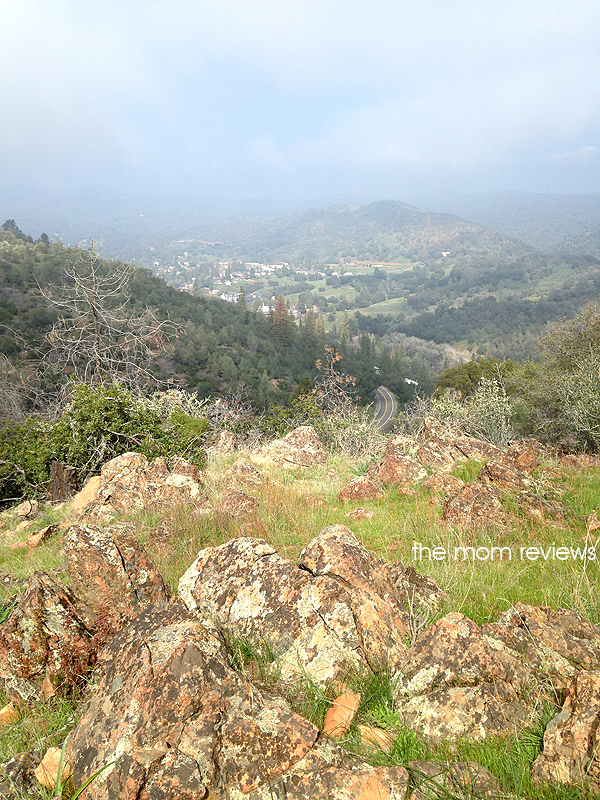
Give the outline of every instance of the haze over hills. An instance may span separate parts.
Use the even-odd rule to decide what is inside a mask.
[[[417,196],[412,201],[433,210],[451,213],[470,219],[518,238],[529,245],[546,252],[585,254],[600,256],[600,192],[589,194],[541,194],[530,192],[496,192],[481,194],[456,194]]]

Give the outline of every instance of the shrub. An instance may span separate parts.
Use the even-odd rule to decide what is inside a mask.
[[[117,385],[93,388],[81,383],[75,390],[72,400],[50,432],[50,440],[53,457],[80,469],[80,480],[94,472],[104,463],[114,457],[132,450],[143,454],[152,459],[160,455],[168,457],[181,455],[201,464],[202,456],[201,439],[207,427],[205,420],[192,417],[177,409],[172,411],[166,420],[145,400],[136,398],[127,390]]]
[[[32,416],[20,422],[4,421],[0,424],[0,500],[5,502],[17,500],[26,494],[31,495],[41,492],[49,478],[49,466],[52,456],[52,450],[49,440],[50,425],[39,418]]]

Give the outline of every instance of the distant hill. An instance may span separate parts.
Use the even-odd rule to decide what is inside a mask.
[[[388,262],[398,260],[416,260],[441,257],[442,252],[449,252],[453,257],[478,254],[489,258],[522,256],[531,249],[515,239],[453,215],[428,212],[402,202],[389,200],[362,205],[346,205],[314,209],[297,214],[273,219],[253,217],[238,217],[221,224],[206,226],[192,226],[182,233],[186,240],[200,239],[223,242],[223,249],[237,258],[250,261],[285,261],[299,263],[338,262],[343,259],[371,262]]]
[[[417,200],[441,212],[450,212],[475,221],[519,239],[537,249],[555,253],[600,256],[600,193],[583,195],[544,194],[517,192],[499,192],[476,195],[448,195],[444,197],[424,196]]]

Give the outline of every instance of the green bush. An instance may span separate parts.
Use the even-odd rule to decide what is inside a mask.
[[[93,388],[81,383],[74,391],[73,399],[52,429],[49,437],[53,457],[79,469],[81,481],[88,475],[98,470],[103,463],[128,451],[140,452],[149,458],[182,456],[200,464],[202,460],[201,438],[207,427],[206,421],[188,415],[176,408],[165,422],[149,402],[135,397],[121,386],[102,386]]]
[[[52,451],[49,439],[50,425],[37,417],[32,416],[20,422],[4,421],[0,424],[0,502],[7,502],[20,499],[23,495],[33,495],[42,491],[50,477],[49,468],[52,457]]]

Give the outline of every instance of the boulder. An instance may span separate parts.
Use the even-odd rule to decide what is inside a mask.
[[[387,664],[391,667],[397,666],[405,659],[408,612],[405,602],[407,597],[397,571],[372,556],[360,544],[350,530],[342,526],[334,526],[324,529],[301,553],[299,568],[279,556],[273,547],[260,539],[238,538],[218,547],[205,549],[180,580],[179,593],[188,608],[210,624],[256,641],[268,641],[277,658],[278,666],[284,678],[309,676],[319,685],[343,676],[349,667],[368,666],[378,669]]]
[[[327,454],[313,426],[301,426],[282,437],[261,448],[255,456],[265,462],[281,468],[288,469],[319,467],[326,467]]]
[[[353,511],[346,514],[346,517],[354,521],[359,521],[365,519],[370,519],[375,516],[375,512],[367,509],[362,508],[358,508]]]
[[[0,797],[21,800],[21,798],[39,795],[39,785],[35,776],[35,772],[41,757],[41,753],[31,750],[19,754],[0,764]]]
[[[214,454],[227,454],[235,451],[237,442],[236,435],[232,432],[225,430],[221,430],[210,448],[210,452]]]
[[[383,498],[384,494],[376,483],[365,476],[358,476],[351,480],[338,495],[339,502],[357,502],[367,500],[375,500]]]
[[[238,490],[232,487],[228,487],[222,492],[220,506],[221,512],[236,519],[242,519],[252,515],[257,511],[259,504],[257,499]]]
[[[92,639],[95,629],[93,616],[79,603],[71,590],[43,573],[35,573],[27,582],[8,618],[0,626],[0,683],[9,695],[26,700],[39,697],[42,678],[47,675],[56,686],[64,682],[67,689],[87,675],[95,660],[95,647]]]
[[[535,760],[531,769],[531,774],[534,781],[549,781],[562,784],[584,786],[591,794],[600,791],[600,762],[597,753],[600,742],[599,734],[600,726],[600,670],[586,670],[578,675],[573,682],[568,695],[561,710],[547,725],[543,741],[543,751]]]
[[[515,469],[521,472],[530,473],[542,464],[542,458],[545,454],[544,448],[538,440],[530,439],[525,439],[514,443],[509,446],[502,459],[502,463]]]
[[[135,535],[134,526],[123,523],[114,523],[105,527],[82,524],[72,526],[64,536],[63,544],[71,589],[95,616],[100,616],[115,629],[150,605],[155,605],[160,608],[165,606],[169,597],[169,592],[158,570]]]
[[[378,477],[381,482],[388,484],[408,485],[427,477],[427,472],[419,462],[405,451],[404,437],[391,437],[388,442],[379,466]]]
[[[496,643],[490,643],[480,627],[460,613],[452,612],[422,632],[410,650],[396,690],[396,706],[405,723],[434,741],[461,736],[480,738],[492,735],[502,735],[527,717],[527,707],[519,698],[520,693],[533,683],[534,676],[517,655]]]
[[[409,775],[401,768],[373,768],[349,759],[335,744],[315,745],[319,729],[276,700],[267,698],[241,674],[232,669],[222,640],[207,629],[194,613],[189,613],[176,597],[164,611],[146,610],[122,630],[103,653],[104,676],[68,741],[67,758],[74,768],[73,785],[79,786],[102,767],[114,762],[92,782],[86,792],[86,800],[107,800],[116,796],[125,800],[165,800],[175,797],[185,800],[208,797],[218,800],[247,796],[257,800],[270,800],[274,796],[312,799],[347,800],[351,798],[405,798]],[[381,794],[367,794],[371,788]]]
[[[504,525],[508,520],[506,513],[502,511],[499,491],[495,486],[478,483],[467,483],[455,492],[446,497],[442,517],[444,521],[460,527],[471,527],[482,528],[493,525]]]

